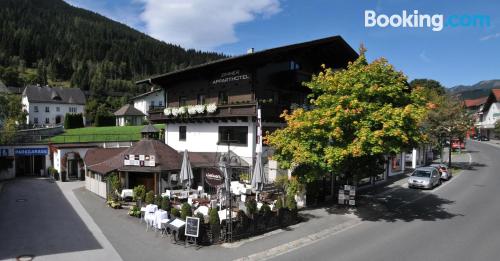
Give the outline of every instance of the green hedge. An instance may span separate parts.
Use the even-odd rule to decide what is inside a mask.
[[[68,113],[65,115],[64,124],[64,128],[67,129],[71,129],[80,128],[84,127],[83,116],[81,113],[76,114]]]
[[[116,121],[115,116],[111,115],[109,115],[97,114],[95,118],[94,126],[98,127],[109,126],[114,126],[116,125]]]

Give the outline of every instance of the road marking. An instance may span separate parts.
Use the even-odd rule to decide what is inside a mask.
[[[267,260],[290,252],[298,249],[312,244],[316,242],[327,238],[364,223],[360,219],[356,218],[351,220],[335,226],[307,236],[301,238],[278,246],[272,248],[267,250],[244,257],[239,258],[234,261],[244,261],[263,260]]]

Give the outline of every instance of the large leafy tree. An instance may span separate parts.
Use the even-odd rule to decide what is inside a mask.
[[[446,93],[446,89],[442,86],[440,82],[432,79],[415,79],[410,82],[410,86],[413,88],[420,87],[424,88],[428,90],[431,90],[435,92],[440,95],[442,95]]]
[[[442,145],[445,140],[448,140],[450,145],[449,150],[449,157],[448,162],[451,167],[451,139],[456,138],[462,140],[465,138],[466,133],[473,125],[472,115],[465,109],[462,102],[457,97],[449,95],[450,94],[441,95],[435,92],[430,92],[428,97],[429,105],[429,109],[421,125],[427,136],[428,140],[437,144],[442,152]]]
[[[335,72],[326,68],[305,85],[312,90],[309,109],[298,108],[290,113],[284,111],[283,116],[288,126],[268,136],[267,141],[275,150],[274,156],[281,166],[287,168],[306,164],[311,171],[300,173],[306,181],[312,181],[327,173],[344,174],[354,179],[377,174],[385,155],[394,154],[421,141],[422,135],[418,124],[425,113],[425,101],[419,93],[412,91],[404,74],[396,70],[383,57],[368,64],[363,49],[359,58],[348,65],[347,69]]]

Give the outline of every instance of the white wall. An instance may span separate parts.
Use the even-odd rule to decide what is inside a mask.
[[[151,101],[155,102],[154,103],[154,106],[165,106],[164,94],[164,90],[162,88],[162,90],[143,96],[134,100],[134,107],[142,112],[147,115],[149,115],[148,112],[150,104],[151,106]]]
[[[485,125],[494,125],[499,118],[500,120],[500,103],[498,102],[494,102],[496,103],[492,103],[490,107],[483,117],[483,120],[482,124]]]
[[[54,168],[60,173],[61,173],[62,161],[62,159],[66,153],[75,152],[77,152],[80,156],[82,160],[83,160],[89,148],[66,148],[64,149],[58,149],[54,152],[53,156],[54,164]]]
[[[47,103],[38,103],[28,102],[27,97],[23,97],[22,100],[23,107],[27,110],[28,114],[27,119],[27,124],[34,124],[34,117],[38,118],[38,124],[46,124],[45,120],[48,116],[49,120],[49,124],[56,124],[56,117],[59,116],[61,117],[61,125],[64,121],[65,114],[70,112],[70,107],[76,108],[76,112],[71,112],[72,113],[80,113],[84,114],[84,105],[72,104]],[[35,112],[35,106],[38,106],[38,112]],[[46,107],[49,107],[49,113],[46,112]],[[84,124],[85,122],[85,116],[84,118]],[[59,111],[56,110],[59,108]]]
[[[218,138],[218,126],[248,126],[247,146],[237,145],[231,145],[229,148],[239,156],[244,158],[252,166],[252,159],[254,155],[256,147],[255,144],[256,127],[255,123],[250,121],[246,122],[237,121],[239,122],[198,123],[172,123],[166,124],[166,131],[165,140],[166,144],[179,151],[186,150],[196,152],[227,152],[227,145],[223,144],[217,146]],[[186,141],[179,141],[179,126],[186,126]]]

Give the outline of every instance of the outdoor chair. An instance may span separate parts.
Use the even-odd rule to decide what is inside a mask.
[[[146,206],[146,210],[144,215],[144,219],[146,223],[146,231],[148,231],[150,227],[153,227],[154,225],[155,213],[158,209],[158,206],[153,204],[150,204]]]

